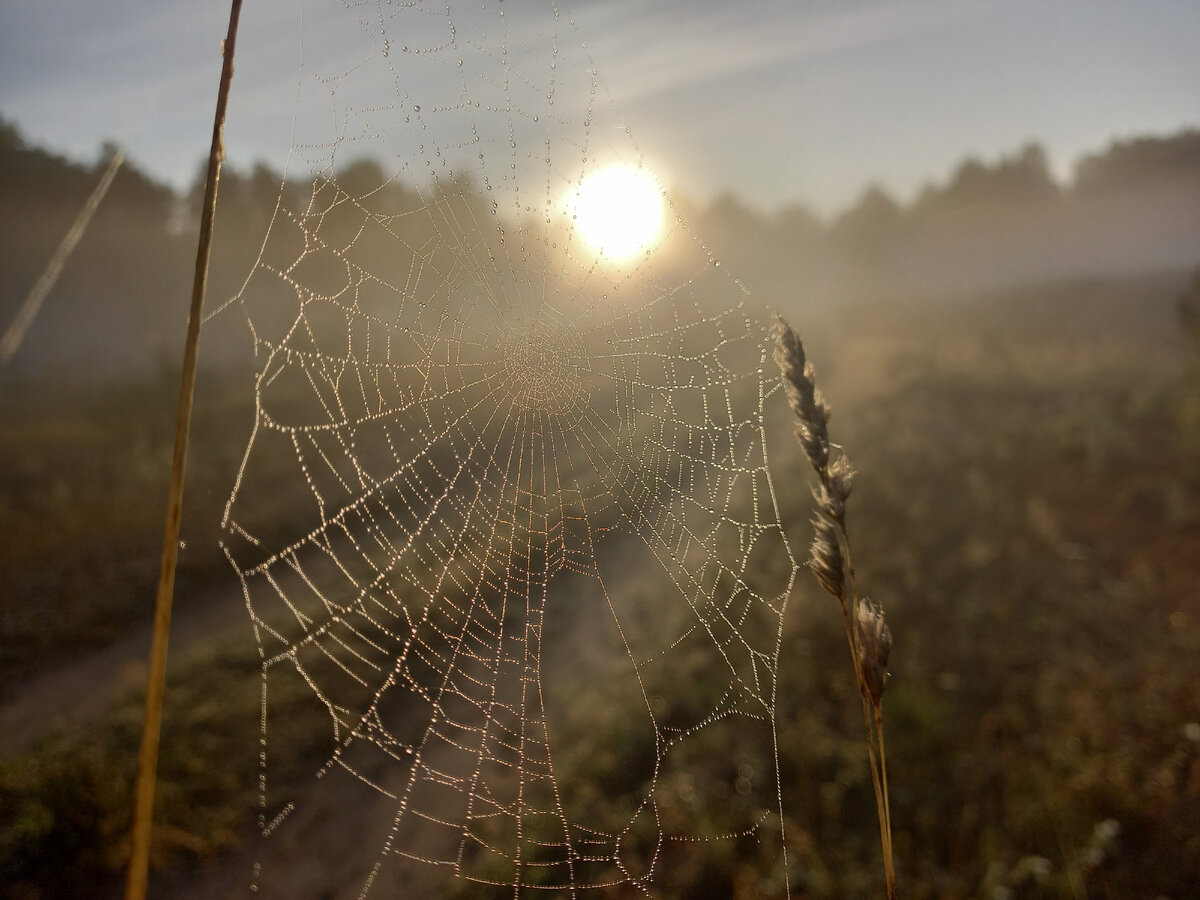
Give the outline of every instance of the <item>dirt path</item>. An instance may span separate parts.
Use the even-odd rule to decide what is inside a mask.
[[[103,715],[118,692],[134,680],[132,673],[144,670],[149,656],[151,625],[147,623],[132,627],[127,636],[108,646],[84,652],[75,658],[68,657],[54,667],[38,674],[22,684],[11,686],[11,695],[0,704],[0,756],[19,753],[59,726],[84,723]],[[198,642],[245,626],[246,612],[235,584],[229,581],[223,590],[216,586],[177,596],[170,640],[170,653],[175,654]]]

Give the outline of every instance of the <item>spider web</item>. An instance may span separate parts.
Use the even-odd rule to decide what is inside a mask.
[[[633,261],[617,263],[590,246],[574,231],[570,200],[588,174],[611,163],[645,166],[643,154],[604,89],[576,24],[558,8],[373,2],[306,4],[289,170],[258,261],[232,304],[245,311],[256,356],[255,422],[224,520],[224,549],[239,576],[264,665],[259,817],[265,848],[252,887],[267,892],[294,868],[319,864],[349,897],[390,891],[565,892],[651,893],[697,877],[714,854],[756,855],[775,894],[787,894],[775,721],[777,663],[783,613],[797,570],[776,510],[763,433],[769,347],[762,316],[671,207],[666,232]],[[295,738],[275,715],[275,697],[299,690],[327,714],[318,779],[294,796],[273,788],[272,764]],[[331,843],[329,820],[354,823]]]

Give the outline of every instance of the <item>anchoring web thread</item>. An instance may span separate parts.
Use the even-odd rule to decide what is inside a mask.
[[[645,166],[642,154],[606,93],[574,21],[557,9],[488,2],[467,7],[372,1],[306,5],[289,176],[257,263],[234,302],[246,313],[256,359],[256,420],[225,518],[225,550],[240,578],[264,663],[260,823],[269,843],[346,869],[358,896],[392,883],[521,895],[528,891],[648,893],[697,868],[717,847],[754,845],[786,894],[774,716],[781,619],[797,570],[776,510],[763,436],[764,405],[773,388],[764,319],[673,210],[666,230],[633,261],[614,262],[574,231],[569,199],[588,174],[611,163]],[[285,730],[272,717],[277,692],[300,689],[328,714],[317,784],[294,797],[274,790],[271,765]],[[326,809],[354,810],[355,830],[333,846],[315,820]],[[286,860],[256,868],[255,889],[268,890]]]

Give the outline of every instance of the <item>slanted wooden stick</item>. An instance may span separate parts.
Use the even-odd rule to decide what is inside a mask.
[[[119,169],[124,161],[124,153],[118,149],[112,157],[106,170],[23,303],[18,313],[0,340],[0,365],[7,364],[18,350],[29,328],[89,224],[112,184]]]

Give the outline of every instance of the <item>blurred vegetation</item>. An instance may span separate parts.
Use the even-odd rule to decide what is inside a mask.
[[[0,396],[0,419],[7,424],[0,434],[0,528],[22,539],[0,542],[0,570],[5,571],[4,603],[0,610],[0,674],[10,677],[46,670],[64,657],[111,642],[127,634],[131,622],[147,622],[157,579],[178,375],[168,370],[144,381],[127,380],[99,385],[50,383]],[[252,416],[243,398],[227,398],[213,389],[199,401],[189,473],[189,519],[184,535],[192,540],[191,551],[184,551],[179,578],[181,592],[201,588],[230,571],[214,541],[227,486],[236,471],[241,441],[229,432],[231,419],[248,429]]]
[[[45,736],[35,747],[0,760],[0,881],[7,896],[32,898],[107,895],[121,882],[127,858],[134,772],[144,706],[144,666],[133,666],[122,672],[116,698],[99,728],[84,723],[70,724]],[[171,661],[162,735],[152,857],[155,867],[193,863],[248,839],[255,810],[260,688],[258,659],[237,641],[220,641],[185,650]],[[323,757],[328,731],[320,721],[298,712],[308,709],[309,691],[286,687],[273,690],[272,701],[279,716],[273,731],[291,752],[272,766],[272,776],[283,790],[306,780]]]
[[[903,379],[838,422],[862,474],[853,500],[859,567],[869,593],[887,605],[896,641],[892,684],[885,702],[898,866],[905,897],[1191,896],[1200,880],[1200,612],[1194,588],[1200,569],[1194,549],[1200,536],[1200,437],[1194,410],[1200,387],[1195,375],[1154,387],[1132,381],[1104,390],[996,379],[944,368]],[[796,652],[811,663],[794,690],[801,703],[821,697],[815,722],[808,709],[783,739],[786,766],[807,774],[849,757],[855,774],[823,780],[816,796],[791,805],[814,869],[841,879],[878,853],[866,828],[846,834],[847,819],[869,820],[853,721],[830,730],[853,700],[849,677],[823,663],[840,649],[833,615],[794,637]],[[864,885],[844,881],[812,889],[813,896],[866,896]]]
[[[820,223],[799,209],[767,218],[726,199],[693,218],[723,258],[803,325],[835,412],[834,432],[861,471],[849,515],[865,592],[886,606],[896,640],[892,681],[884,701],[901,895],[911,898],[1195,897],[1200,878],[1200,386],[1200,273],[1122,279],[1078,278],[932,304],[866,304],[906,246],[918,261],[947,223],[986,220],[979,208],[1007,203],[1030,221],[1056,203],[1068,223],[1147,183],[1150,194],[1195,177],[1196,133],[1121,145],[1082,164],[1070,190],[1053,183],[1036,148],[992,166],[972,162],[906,209],[876,189],[837,223]],[[0,399],[0,569],[0,662],[5,701],[19,695],[27,680],[124,635],[149,618],[169,457],[175,375],[164,349],[180,339],[190,261],[184,201],[127,166],[73,263]],[[813,898],[880,896],[879,844],[856,697],[839,614],[806,579],[789,607],[781,664],[780,761],[792,893]],[[25,898],[105,894],[120,880],[140,711],[140,670],[122,672],[113,702],[87,719],[50,728],[0,758],[0,894]],[[212,634],[183,645],[171,664],[155,840],[156,865],[178,878],[237,851],[253,837],[259,689],[252,643]],[[223,366],[202,376],[179,589],[200,604],[236,588],[214,539],[251,421],[249,371]],[[7,125],[0,129],[0,199],[11,238],[0,242],[7,317],[90,188],[97,172],[30,147]],[[577,722],[588,723],[555,761],[561,781],[587,770],[578,803],[631,804],[645,784],[644,735],[597,745],[587,733],[621,734],[623,712],[579,694]],[[762,839],[715,842],[705,857],[664,858],[673,897],[779,897],[783,888],[771,851],[780,822],[766,821]],[[230,296],[254,259],[281,180],[260,168],[223,179],[214,297]],[[275,777],[300,789],[327,747],[328,718],[295,683],[272,697]],[[705,783],[762,787],[763,771],[726,772],[730,746],[708,746],[693,744],[689,777],[662,790],[664,820],[743,802],[735,795],[703,798]],[[795,547],[808,543],[806,470],[779,408],[772,451],[780,506]],[[861,317],[853,322],[793,299],[807,260],[825,254],[842,267],[840,293]],[[290,515],[286,471],[259,487],[281,522]],[[47,211],[18,235],[8,203]],[[580,640],[581,621],[546,639]],[[706,677],[699,669],[678,672],[681,683]],[[648,596],[645,616],[669,615]],[[546,665],[574,664],[563,651]]]

